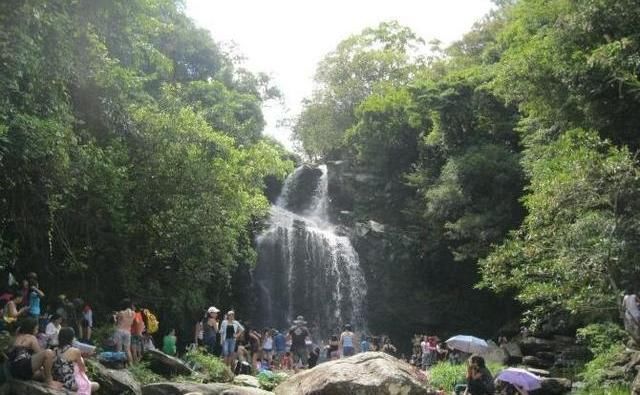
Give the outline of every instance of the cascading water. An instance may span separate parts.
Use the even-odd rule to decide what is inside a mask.
[[[338,235],[329,219],[328,177],[326,164],[315,168],[300,166],[286,179],[281,195],[271,209],[270,226],[257,239],[258,262],[254,274],[257,303],[254,321],[261,327],[287,328],[297,315],[304,315],[314,336],[325,336],[338,331],[346,323],[352,324],[356,330],[363,330],[365,325],[364,308],[366,285],[357,254],[347,237]]]

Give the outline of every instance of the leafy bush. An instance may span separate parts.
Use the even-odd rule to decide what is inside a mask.
[[[130,366],[128,370],[133,375],[135,379],[143,385],[159,382],[166,381],[163,377],[156,373],[151,370],[148,362],[140,362]]]
[[[465,382],[466,366],[465,364],[452,364],[448,362],[442,362],[431,367],[429,371],[430,377],[430,385],[435,388],[442,388],[448,391],[453,390],[456,384],[463,383]]]
[[[613,370],[621,368],[620,365],[621,356],[624,352],[624,347],[618,344],[600,353],[591,361],[585,365],[585,370],[579,376],[585,384],[585,390],[589,391],[609,389],[623,386],[627,386],[632,377],[623,377],[619,379],[613,378],[609,373]]]
[[[268,391],[272,391],[276,387],[282,382],[286,380],[289,376],[285,373],[273,373],[262,372],[257,375],[258,381],[260,385],[260,388]]]
[[[596,388],[584,389],[577,391],[576,395],[628,395],[630,391],[629,385],[613,385],[615,386],[610,386],[606,388]]]
[[[595,356],[610,350],[615,345],[623,343],[628,336],[624,330],[618,324],[611,322],[606,322],[604,323],[599,323],[591,324],[577,331],[577,341],[582,344],[586,345],[592,351]]]
[[[217,382],[231,382],[234,376],[232,372],[224,363],[220,358],[207,353],[203,350],[199,349],[189,350],[185,356],[185,360],[193,365],[194,369],[203,373],[209,376],[210,381]]]

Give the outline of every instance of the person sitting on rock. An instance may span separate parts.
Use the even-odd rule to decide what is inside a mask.
[[[99,383],[89,381],[86,373],[87,369],[80,349],[72,346],[75,336],[75,331],[70,327],[63,327],[58,334],[59,346],[56,351],[56,356],[53,365],[52,371],[54,379],[62,383],[65,389],[69,391],[75,391],[79,395],[88,395],[99,390]]]
[[[467,382],[467,388],[464,394],[477,395],[494,394],[495,390],[494,382],[492,374],[486,366],[484,358],[478,355],[472,355],[469,359],[468,363]]]
[[[8,363],[9,371],[13,378],[22,380],[43,379],[46,384],[52,388],[61,389],[62,384],[53,380],[51,371],[54,360],[54,352],[51,350],[46,350],[42,349],[35,335],[37,333],[38,323],[34,318],[30,317],[21,320],[18,324],[17,335],[8,354]]]
[[[10,325],[15,323],[19,318],[26,315],[29,309],[29,306],[22,306],[23,299],[23,295],[20,293],[16,293],[9,296],[9,300],[4,307],[3,312],[3,318],[5,326],[10,328]]]
[[[47,342],[46,343],[49,348],[53,348],[57,347],[59,343],[58,337],[62,326],[61,326],[63,318],[57,314],[53,314],[50,319],[49,323],[47,325],[45,330],[45,334],[47,338]]]

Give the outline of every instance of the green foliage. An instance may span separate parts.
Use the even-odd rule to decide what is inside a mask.
[[[605,323],[601,323],[591,324],[583,328],[578,329],[576,338],[578,343],[587,345],[594,355],[598,355],[603,354],[615,346],[623,343],[628,336],[625,330],[620,325],[613,322],[607,322]]]
[[[374,28],[369,28],[340,42],[335,50],[325,56],[318,66],[315,78],[318,87],[311,100],[307,101],[293,129],[295,135],[303,144],[305,152],[312,158],[331,158],[348,148],[345,141],[345,133],[356,121],[356,110],[361,103],[381,86],[404,86],[408,79],[422,64],[422,60],[417,54],[424,42],[409,29],[394,22],[384,22]]]
[[[166,379],[149,369],[149,362],[142,361],[138,363],[131,365],[128,370],[138,382],[142,385],[152,384],[153,383],[166,381]]]
[[[447,362],[443,362],[432,366],[429,370],[429,384],[435,388],[442,388],[447,391],[453,391],[456,385],[465,383],[465,377],[467,369],[464,364],[452,364]]]
[[[173,319],[190,324],[193,314],[211,298],[230,304],[231,277],[239,265],[250,267],[256,258],[251,243],[258,222],[266,215],[268,204],[263,192],[265,177],[280,179],[293,167],[286,153],[261,136],[264,121],[260,105],[278,94],[264,74],[253,75],[242,68],[237,59],[221,50],[205,31],[184,15],[183,7],[174,0],[82,2],[32,0],[24,2],[11,0],[0,4],[0,88],[5,94],[0,101],[0,257],[9,262],[15,259],[17,276],[36,270],[48,295],[61,292],[81,295],[103,312],[127,295]]]
[[[268,373],[262,372],[257,375],[258,381],[261,389],[268,391],[273,391],[277,386],[288,378],[287,374],[282,372],[273,374],[274,373]]]
[[[195,369],[207,376],[209,381],[216,382],[231,382],[234,376],[230,369],[226,365],[222,359],[210,354],[203,350],[197,349],[188,351],[184,358],[187,361],[195,365]]]
[[[585,365],[585,369],[580,376],[585,385],[585,390],[589,393],[593,393],[590,391],[596,391],[610,388],[614,390],[621,387],[626,387],[628,392],[628,388],[629,382],[626,378],[620,381],[610,379],[610,374],[612,370],[618,369],[622,369],[619,362],[624,351],[624,347],[618,344],[604,351],[598,355],[591,361]]]
[[[638,221],[636,204],[640,177],[636,162],[627,149],[614,147],[610,142],[601,140],[595,133],[575,130],[562,135],[559,139],[540,150],[536,161],[530,164],[529,171],[532,176],[528,194],[523,200],[529,213],[520,231],[512,233],[508,240],[481,263],[484,279],[482,284],[495,290],[516,289],[520,300],[533,307],[532,316],[539,316],[541,312],[564,308],[575,313],[596,314],[603,317],[615,315],[618,304],[616,297],[626,282],[638,276],[637,259]]]

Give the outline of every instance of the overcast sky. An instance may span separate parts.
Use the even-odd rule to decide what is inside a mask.
[[[396,20],[414,31],[426,41],[438,39],[446,44],[458,39],[492,8],[491,0],[331,0],[317,1],[295,0],[187,0],[187,14],[193,18],[199,26],[210,30],[214,41],[235,42],[239,51],[247,58],[246,66],[253,71],[262,71],[270,74],[285,96],[285,106],[275,105],[264,109],[268,124],[265,133],[273,135],[290,148],[289,130],[275,127],[276,120],[299,113],[301,100],[311,94],[315,69],[322,57],[335,48],[341,40],[370,26],[374,26],[383,21]]]

